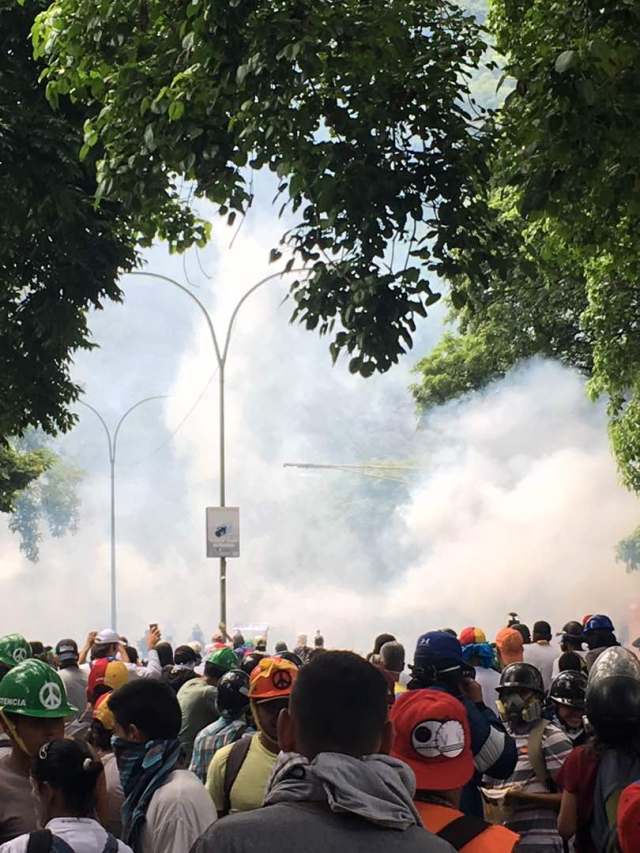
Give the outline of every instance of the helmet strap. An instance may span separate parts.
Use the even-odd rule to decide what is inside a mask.
[[[33,757],[27,748],[24,742],[18,733],[15,724],[7,717],[2,709],[0,709],[0,718],[10,737],[17,747],[29,758]]]

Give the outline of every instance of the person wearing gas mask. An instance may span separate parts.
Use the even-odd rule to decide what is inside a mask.
[[[543,719],[544,688],[542,677],[538,669],[530,664],[521,662],[508,665],[502,672],[499,688],[498,709],[505,726],[516,742],[518,760],[513,774],[507,780],[496,780],[486,774],[483,781],[483,789],[489,813],[498,821],[520,835],[519,853],[532,853],[543,850],[547,853],[563,853],[563,843],[556,826],[561,797],[556,786],[556,778],[573,745],[566,733],[549,721]]]

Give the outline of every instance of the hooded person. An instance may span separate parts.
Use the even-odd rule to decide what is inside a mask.
[[[400,697],[389,713],[394,729],[392,755],[407,764],[414,772],[416,779],[414,802],[425,827],[466,853],[512,853],[519,839],[518,835],[501,826],[493,826],[480,819],[463,814],[459,808],[463,788],[475,774],[468,719],[465,708],[459,700],[442,691],[424,689],[409,692]]]
[[[464,813],[481,817],[483,813],[479,784],[483,773],[488,773],[497,778],[507,778],[513,773],[517,758],[515,743],[495,714],[484,704],[481,686],[468,676],[458,639],[445,632],[427,632],[418,639],[412,668],[412,678],[408,686],[409,690],[428,688],[443,690],[461,701],[467,710],[471,735],[471,743],[476,772],[464,790],[461,806]]]
[[[564,846],[556,825],[561,796],[558,790],[558,775],[564,762],[572,749],[572,743],[563,731],[543,718],[544,687],[541,674],[533,665],[523,662],[508,665],[502,672],[499,691],[501,716],[517,745],[518,761],[513,773],[506,779],[496,780],[489,774],[484,776],[483,787],[488,803],[500,812],[500,822],[521,836],[518,852],[531,853],[543,850],[547,853],[563,853]]]
[[[30,780],[31,765],[41,747],[50,740],[63,738],[65,720],[74,716],[78,709],[69,704],[63,684],[57,672],[42,661],[35,659],[27,659],[12,668],[0,682],[0,725],[11,741],[11,749],[0,756],[0,844],[37,829],[38,821]]]
[[[575,835],[575,853],[592,853],[596,851],[615,849],[616,833],[616,805],[623,790],[640,777],[640,663],[634,654],[619,646],[608,648],[599,655],[589,673],[586,692],[586,712],[594,737],[585,745],[576,747],[566,761],[559,778],[563,791],[558,827],[561,834],[567,840]]]
[[[220,818],[234,812],[256,809],[262,805],[266,787],[279,751],[277,736],[277,723],[280,712],[288,706],[291,691],[299,672],[298,668],[289,661],[279,657],[266,657],[261,659],[251,671],[249,683],[249,697],[252,716],[258,731],[216,751],[208,768],[206,785]]]
[[[123,840],[137,853],[182,853],[189,851],[196,838],[217,818],[210,799],[198,779],[188,770],[180,769],[181,747],[178,738],[181,721],[180,706],[171,688],[158,679],[130,681],[109,696],[109,708],[115,720],[115,734],[112,741],[125,799],[122,808]]]
[[[498,698],[497,689],[500,677],[495,667],[496,663],[494,649],[487,641],[485,633],[480,629],[472,626],[462,630],[459,636],[459,641],[462,647],[462,655],[465,663],[475,669],[475,679],[482,689],[482,695],[484,704],[497,714],[497,707],[496,703]]]
[[[197,842],[191,853],[269,853],[337,853],[344,850],[356,853],[451,853],[453,848],[423,829],[413,801],[415,782],[410,768],[387,754],[391,745],[392,729],[387,719],[386,685],[380,671],[352,652],[328,651],[302,668],[294,683],[289,708],[283,710],[278,719],[278,737],[282,750],[272,774],[264,800],[264,807],[245,813],[234,814],[210,828]]]

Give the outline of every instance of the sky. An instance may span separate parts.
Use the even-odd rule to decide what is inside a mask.
[[[345,358],[332,367],[327,340],[289,323],[291,308],[283,281],[271,281],[254,294],[242,308],[233,332],[226,374],[227,504],[241,507],[241,556],[228,565],[229,625],[269,624],[272,642],[320,630],[329,646],[369,650],[377,632],[392,631],[411,649],[419,633],[436,627],[478,625],[493,636],[514,609],[529,623],[544,617],[555,628],[588,612],[609,612],[621,627],[637,599],[638,582],[614,560],[615,543],[638,524],[638,500],[620,487],[608,443],[604,407],[587,401],[581,376],[556,364],[534,359],[482,393],[437,409],[419,422],[409,390],[414,365],[437,341],[444,330],[442,307],[421,324],[413,350],[389,373],[364,379],[349,374]],[[197,306],[174,286],[155,280],[130,276],[123,279],[124,302],[94,313],[89,321],[98,350],[76,354],[73,376],[85,388],[85,398],[113,425],[127,408],[146,396],[167,395],[136,410],[123,425],[118,444],[117,491],[118,628],[134,641],[155,621],[175,643],[189,639],[196,623],[208,637],[218,624],[218,561],[205,558],[204,508],[218,503],[218,387],[211,337]],[[79,407],[79,423],[57,446],[84,470],[78,534],[55,540],[45,535],[39,563],[31,564],[19,552],[17,540],[0,521],[1,633],[16,631],[51,642],[68,635],[78,638],[109,623],[108,463],[105,437],[95,415]],[[248,217],[229,249],[233,231],[216,223],[212,245],[199,255],[171,256],[159,245],[145,254],[145,268],[193,285],[221,336],[234,305],[247,288],[272,271],[268,252],[277,242],[282,225],[264,204]],[[406,484],[378,482],[353,473],[285,468],[284,463],[359,464],[376,460],[408,461],[415,469]]]

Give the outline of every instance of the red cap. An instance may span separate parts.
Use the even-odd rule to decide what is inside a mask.
[[[459,641],[462,646],[473,644],[487,643],[485,632],[480,629],[475,627],[467,627],[462,630],[459,636]]]
[[[128,671],[125,664],[121,661],[113,660],[106,658],[99,658],[93,662],[88,678],[87,689],[87,697],[90,703],[94,701],[94,692],[96,687],[102,685],[114,690],[128,682]]]
[[[415,773],[418,790],[452,790],[464,786],[473,776],[474,768],[468,719],[464,706],[458,699],[440,690],[422,689],[405,692],[399,696],[390,710],[389,715],[394,727],[394,739],[392,755],[408,764]]]
[[[636,853],[640,848],[640,783],[636,782],[624,789],[620,796],[617,815],[617,827],[618,843],[622,853]]]

